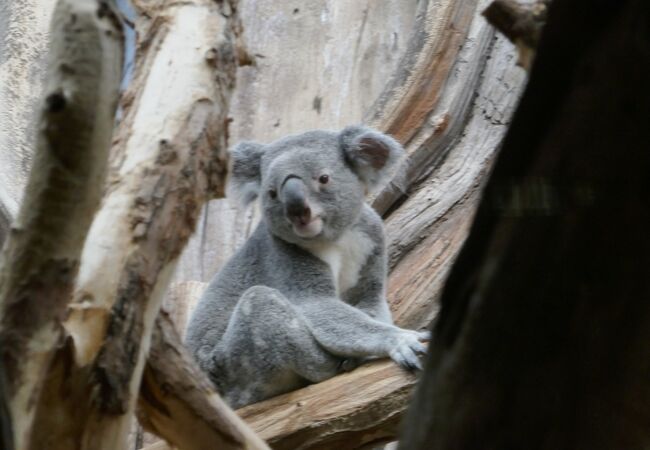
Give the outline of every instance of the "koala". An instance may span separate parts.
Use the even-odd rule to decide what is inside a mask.
[[[232,168],[228,194],[235,193],[245,204],[259,198],[263,217],[252,235],[209,284],[193,313],[188,324],[186,343],[201,367],[207,373],[230,405],[236,408],[327,379],[370,358],[389,357],[406,369],[421,368],[418,354],[424,353],[428,333],[399,328],[393,324],[386,297],[387,260],[384,228],[381,218],[365,201],[366,193],[380,186],[404,154],[402,147],[391,137],[362,126],[350,126],[338,132],[317,130],[286,137],[267,145],[250,142],[240,143],[231,150]]]

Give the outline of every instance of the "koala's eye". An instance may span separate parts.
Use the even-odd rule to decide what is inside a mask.
[[[270,189],[268,192],[269,197],[272,199],[276,199],[277,197],[277,191],[274,189]]]
[[[322,184],[326,184],[328,183],[330,179],[329,175],[325,174],[324,174],[319,177],[319,182]]]

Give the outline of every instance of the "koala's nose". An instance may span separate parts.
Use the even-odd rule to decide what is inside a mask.
[[[289,177],[284,183],[282,190],[282,200],[284,205],[287,218],[293,222],[301,225],[305,225],[311,221],[311,209],[309,206],[307,201],[306,188],[302,180],[297,177]]]

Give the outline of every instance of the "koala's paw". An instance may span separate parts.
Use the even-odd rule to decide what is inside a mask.
[[[389,356],[400,366],[408,370],[422,370],[422,366],[418,355],[426,353],[426,346],[420,341],[426,341],[430,340],[430,334],[428,331],[424,332],[419,332],[408,330],[403,330],[397,338],[397,342],[389,352]]]

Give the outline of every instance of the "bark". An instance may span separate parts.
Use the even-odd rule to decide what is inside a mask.
[[[37,415],[38,434],[34,438],[34,448],[63,449],[109,449],[125,447],[156,316],[176,259],[194,228],[201,205],[209,198],[222,195],[226,165],[225,142],[227,134],[226,113],[237,64],[244,56],[237,41],[240,32],[235,2],[196,1],[180,3],[163,1],[139,2],[138,49],[133,79],[122,100],[123,118],[115,137],[111,157],[111,170],[102,206],[94,220],[83,250],[78,281],[64,326],[70,338],[55,356]]]
[[[468,239],[444,289],[441,311],[422,381],[408,415],[400,449],[503,449],[643,448],[650,446],[650,350],[650,312],[648,280],[650,260],[647,169],[650,165],[649,141],[650,92],[644,88],[650,75],[650,10],[643,0],[600,2],[556,0],[551,6],[532,70],[530,82],[518,109],[482,201]]]
[[[42,84],[45,68],[45,58],[49,43],[49,31],[50,19],[56,2],[49,0],[8,0],[0,3],[0,177],[2,184],[0,191],[0,246],[6,236],[11,222],[16,216],[32,159],[36,137],[32,125],[37,115],[42,89]]]
[[[100,199],[117,99],[121,68],[122,46],[121,28],[112,10],[104,3],[61,0],[57,4],[52,21],[52,41],[48,62],[48,74],[44,88],[45,94],[35,126],[37,130],[33,166],[19,214],[9,234],[0,259],[0,343],[5,393],[12,418],[14,445],[20,449],[29,447],[36,407],[34,400],[39,397],[41,386],[60,336],[60,322],[68,302],[79,264],[81,247]]]
[[[407,406],[411,391],[416,381],[415,375],[404,371],[389,361],[378,361],[363,366],[350,373],[344,374],[315,385],[242,408],[236,412],[264,439],[275,449],[330,449],[334,448],[355,449],[369,442],[386,441],[395,437],[400,420]]]

